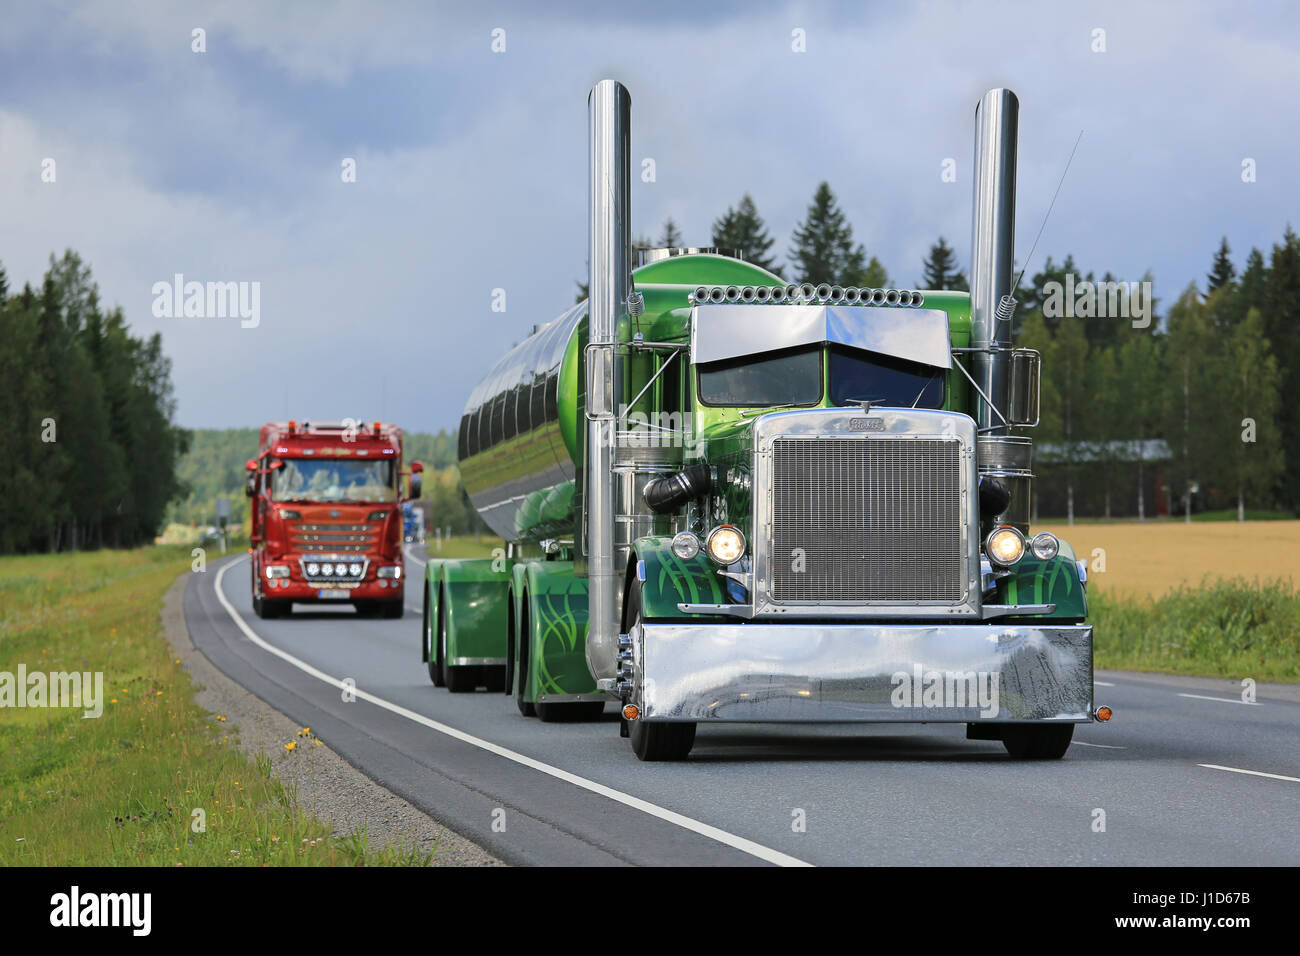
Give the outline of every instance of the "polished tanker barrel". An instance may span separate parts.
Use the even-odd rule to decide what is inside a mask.
[[[580,333],[585,333],[587,306],[585,301],[534,332],[499,360],[471,393],[461,419],[458,437],[458,455],[463,483],[474,507],[493,531],[506,539],[572,535],[575,464],[580,458],[577,416],[580,382]]]
[[[585,426],[584,351],[587,341],[587,302],[582,302],[536,330],[502,357],[472,391],[462,414],[458,437],[458,456],[463,483],[474,507],[493,531],[509,541],[555,538],[572,540],[577,530],[573,509],[577,469],[582,462]],[[778,277],[733,257],[692,251],[659,259],[633,271],[635,286],[645,299],[645,312],[637,320],[640,329],[656,338],[685,343],[689,335],[690,295],[700,286],[778,284]],[[641,392],[655,365],[649,358],[627,359],[629,374],[621,389],[628,400]],[[623,316],[618,341],[627,342],[631,318]],[[615,458],[645,458],[635,447]],[[637,461],[643,472],[653,463]]]

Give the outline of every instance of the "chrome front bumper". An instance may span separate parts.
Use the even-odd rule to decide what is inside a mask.
[[[646,720],[744,722],[922,722],[1091,721],[1093,708],[1092,627],[1085,625],[1042,626],[1027,624],[674,624],[644,624],[630,633],[636,666],[631,699]]]

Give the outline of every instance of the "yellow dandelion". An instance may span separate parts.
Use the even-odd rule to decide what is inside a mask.
[[[296,745],[296,741],[292,741],[284,745],[284,749],[291,751],[295,749]]]

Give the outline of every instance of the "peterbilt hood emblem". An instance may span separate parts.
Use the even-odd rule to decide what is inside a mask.
[[[848,420],[849,430],[857,432],[883,432],[885,429],[885,423],[884,419],[875,417],[855,417]]]

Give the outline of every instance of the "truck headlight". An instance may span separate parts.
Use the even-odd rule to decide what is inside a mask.
[[[265,574],[268,579],[287,578],[290,576],[290,570],[288,566],[278,565],[271,565],[266,567]]]
[[[324,576],[332,576],[334,570],[333,565],[326,563],[321,566],[321,574]]]
[[[401,566],[384,566],[377,569],[377,576],[382,579],[392,578],[393,579],[400,579],[402,570]]]
[[[321,568],[319,564],[314,562],[306,564],[306,571],[308,576],[314,577],[320,574]]]
[[[711,558],[717,563],[725,566],[735,563],[744,555],[746,547],[746,540],[740,530],[730,525],[722,525],[713,529],[708,536],[706,543],[706,548]]]
[[[1024,555],[1026,542],[1023,534],[1014,526],[1003,526],[994,529],[987,537],[985,543],[985,551],[991,562],[1007,568],[1017,563]]]
[[[694,559],[699,553],[701,549],[701,542],[696,535],[688,531],[679,532],[673,539],[671,547],[674,554],[680,559],[686,561]]]
[[[1041,560],[1050,560],[1056,557],[1059,552],[1059,541],[1056,536],[1048,532],[1040,532],[1031,539],[1030,546],[1035,557]]]
[[[354,577],[360,577],[362,573],[362,565],[358,563],[349,564],[349,574]]]

